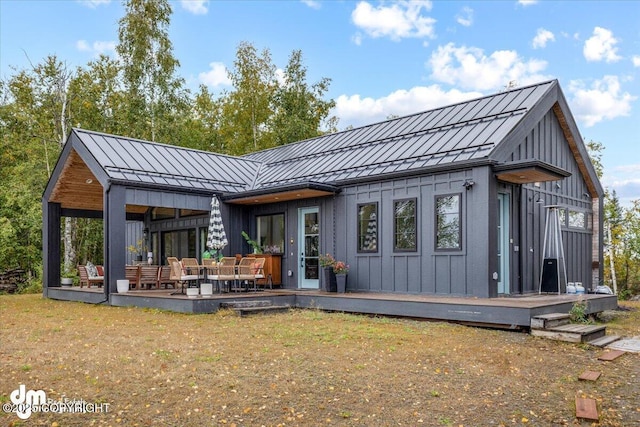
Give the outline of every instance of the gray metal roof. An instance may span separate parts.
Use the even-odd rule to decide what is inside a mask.
[[[349,130],[249,154],[242,157],[262,163],[254,189],[264,188],[304,181],[324,183],[336,183],[382,175],[404,173],[462,162],[488,160],[493,150],[517,125],[525,115],[557,82],[556,80],[515,89],[477,99]]]
[[[411,173],[444,167],[491,161],[492,151],[513,131],[523,118],[547,93],[559,84],[553,80],[403,117],[277,147],[239,157],[229,156],[77,129],[72,130],[110,179],[138,183],[233,194],[308,183],[333,184],[388,175]]]
[[[125,181],[134,183],[149,184],[168,187],[216,192],[238,192],[250,189],[260,164],[249,159],[227,156],[214,153],[189,149],[78,129],[73,129],[73,133],[86,148],[111,180]]]

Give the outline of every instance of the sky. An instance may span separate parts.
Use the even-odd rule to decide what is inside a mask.
[[[455,1],[365,1],[263,0],[243,1],[171,0],[173,11],[169,33],[180,67],[178,73],[192,90],[205,83],[215,95],[232,88],[225,69],[231,68],[240,42],[251,42],[258,50],[269,49],[274,65],[284,69],[293,50],[301,50],[309,85],[328,77],[332,81],[325,97],[337,101],[332,114],[339,118],[338,129],[378,122],[392,115],[403,116],[501,91],[510,86],[521,86],[557,78],[584,140],[603,143],[604,187],[615,191],[624,204],[640,198],[640,1],[553,1],[549,0]],[[0,0],[0,78],[5,79],[53,54],[70,67],[84,66],[102,53],[116,58],[115,47],[118,41],[118,21],[124,14],[124,6],[118,0]]]

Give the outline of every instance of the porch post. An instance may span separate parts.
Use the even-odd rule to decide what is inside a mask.
[[[105,276],[104,281],[105,296],[108,298],[110,293],[117,293],[116,280],[125,278],[125,273],[126,255],[125,251],[126,235],[126,188],[118,185],[107,186],[104,195],[104,253],[105,261],[104,272]]]
[[[61,204],[50,202],[43,198],[43,224],[42,228],[43,260],[43,296],[48,298],[48,287],[60,287],[60,248],[61,234],[60,230],[61,224]]]

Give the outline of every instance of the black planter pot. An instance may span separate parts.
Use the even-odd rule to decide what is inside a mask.
[[[346,292],[346,288],[347,274],[337,274],[336,276],[335,274],[337,286],[337,293],[344,293]]]
[[[322,290],[328,292],[337,292],[336,276],[334,272],[332,267],[323,267],[323,281]]]

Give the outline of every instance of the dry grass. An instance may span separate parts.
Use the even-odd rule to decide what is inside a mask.
[[[66,397],[111,404],[107,414],[34,414],[23,423],[13,414],[0,413],[2,425],[55,425],[200,426],[211,425],[242,426],[393,426],[591,425],[575,418],[575,396],[596,398],[601,419],[598,425],[615,426],[640,425],[639,354],[627,354],[610,363],[596,360],[602,349],[532,337],[523,333],[473,328],[445,323],[367,317],[308,310],[293,310],[289,313],[241,318],[228,311],[210,315],[188,315],[132,308],[122,308],[46,300],[37,295],[0,296],[2,327],[0,338],[0,401],[9,402],[9,393],[22,383],[29,389],[43,389],[54,401]],[[608,323],[617,334],[640,335],[640,303],[625,303],[632,311],[617,312]],[[585,369],[603,372],[596,382],[581,382],[577,378]]]

